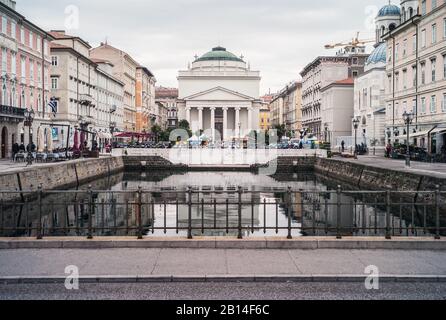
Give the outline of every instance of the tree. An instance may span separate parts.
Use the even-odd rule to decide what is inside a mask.
[[[190,123],[186,120],[181,120],[178,125],[179,129],[182,129],[187,131],[190,138],[192,136],[192,132],[190,128]]]
[[[152,126],[151,131],[154,135],[155,136],[157,141],[159,141],[161,135],[163,131],[161,127],[157,124],[156,124]]]
[[[285,124],[280,124],[282,125],[275,125],[274,124],[273,129],[277,131],[278,140],[280,141],[281,140],[283,136],[285,136],[287,131],[286,128]]]

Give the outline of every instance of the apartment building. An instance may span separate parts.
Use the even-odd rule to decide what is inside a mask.
[[[108,61],[113,65],[113,75],[118,79],[124,83],[124,102],[123,106],[124,114],[124,131],[129,132],[136,132],[137,127],[136,120],[137,111],[136,106],[136,85],[137,77],[136,79],[137,68],[141,65],[133,59],[130,55],[125,52],[106,43],[102,43],[97,47],[90,50],[90,57],[93,59],[100,59]]]
[[[431,153],[440,153],[446,144],[446,22],[446,0],[421,0],[419,1],[402,1],[402,7],[406,8],[409,2],[412,10],[404,10],[405,14],[401,18],[401,24],[383,36],[387,44],[387,71],[386,99],[387,107],[386,124],[387,140],[391,143],[406,143],[407,135],[403,117],[404,111],[413,111],[415,118],[410,129],[410,142],[425,148]]]
[[[172,129],[177,128],[179,122],[178,119],[178,110],[177,106],[178,96],[178,88],[174,88],[156,87],[156,102],[163,106],[160,110],[167,109],[167,124],[162,123],[161,116],[154,113],[152,113],[152,125],[157,123],[163,127],[163,126],[167,125],[167,127]]]
[[[363,73],[365,63],[368,57],[365,53],[365,48],[358,48],[359,50],[354,53],[346,53],[342,52],[335,56],[320,56],[304,67],[300,74],[302,77],[302,127],[311,135],[323,141],[323,123],[325,122],[322,118],[322,100],[321,89],[335,82],[351,78],[355,78]]]
[[[150,122],[151,113],[156,109],[155,94],[155,88],[156,80],[154,76],[150,70],[142,66],[138,66],[136,70],[136,132],[150,132],[151,126],[151,120]]]
[[[24,113],[26,109],[34,110],[34,120],[31,130],[31,138],[34,142],[38,130],[41,125],[51,120],[52,114],[48,105],[51,95],[49,86],[50,60],[49,42],[53,40],[52,36],[30,21],[16,11],[16,2],[9,0],[0,0],[0,16],[1,20],[0,33],[1,84],[0,97],[0,158],[7,158],[11,156],[11,151],[13,143],[29,143],[29,132],[28,127],[24,126]]]

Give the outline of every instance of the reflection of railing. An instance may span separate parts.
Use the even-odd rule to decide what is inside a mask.
[[[445,201],[446,192],[437,187],[435,191],[343,191],[340,186],[335,191],[294,190],[290,187],[286,188],[273,188],[267,193],[274,194],[274,201],[267,200],[263,191],[255,191],[241,187],[200,189],[191,187],[181,190],[175,188],[143,190],[140,186],[137,190],[117,191],[104,191],[92,190],[54,191],[44,190],[40,187],[33,191],[0,191],[0,217],[1,221],[0,236],[35,236],[39,238],[55,235],[61,236],[72,235],[91,237],[101,235],[115,235],[120,232],[142,238],[157,231],[166,234],[170,231],[178,235],[182,231],[190,239],[197,234],[205,235],[207,231],[218,232],[223,235],[235,232],[240,240],[249,234],[285,231],[288,239],[298,236],[311,234],[334,235],[340,240],[343,236],[360,235],[379,236],[384,234],[388,240],[394,236],[435,236],[436,240],[446,233]],[[123,214],[117,219],[117,211]],[[168,215],[168,208],[173,211]],[[105,224],[106,220],[114,223]],[[56,213],[58,207],[61,214]],[[362,217],[358,221],[357,214]]]

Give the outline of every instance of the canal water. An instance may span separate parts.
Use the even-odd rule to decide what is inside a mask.
[[[339,183],[313,174],[290,174],[272,177],[245,172],[226,172],[148,173],[120,173],[91,183],[93,192],[89,193],[87,184],[78,188],[79,193],[65,192],[45,192],[40,201],[35,197],[26,201],[16,201],[0,205],[1,225],[0,236],[36,236],[39,230],[45,236],[87,236],[90,232],[95,236],[136,236],[139,231],[139,214],[141,210],[141,225],[144,236],[186,236],[191,214],[192,236],[237,236],[239,224],[241,220],[243,237],[276,236],[286,236],[290,220],[293,237],[335,235],[339,233],[350,236],[385,235],[386,211],[382,204],[385,200],[382,194],[343,194],[339,196],[334,191]],[[393,235],[429,235],[433,224],[426,207],[393,205],[389,219]],[[355,190],[352,186],[344,185],[342,190]],[[341,216],[336,214],[341,203]],[[140,197],[138,191],[139,186],[143,192]]]

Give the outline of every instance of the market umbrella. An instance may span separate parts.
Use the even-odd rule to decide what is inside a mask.
[[[53,141],[52,130],[50,127],[47,131],[47,148],[48,152],[52,153],[53,151]]]
[[[42,127],[40,127],[38,128],[37,143],[37,151],[38,153],[42,153],[44,151],[45,147],[45,143],[44,131]]]
[[[74,134],[74,140],[73,151],[79,151],[79,135],[77,129]]]

